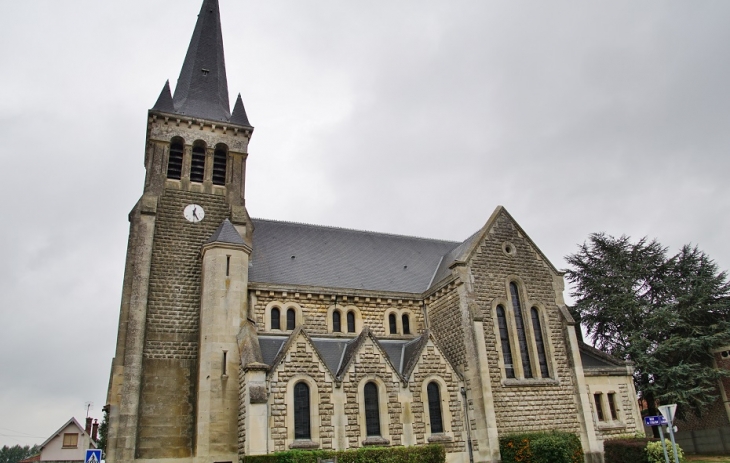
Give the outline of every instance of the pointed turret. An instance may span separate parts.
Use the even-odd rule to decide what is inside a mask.
[[[173,98],[175,112],[184,115],[219,121],[228,121],[230,117],[230,111],[219,6],[218,0],[204,0],[178,81]]]
[[[248,119],[240,93],[239,92],[230,120],[230,122],[238,125],[245,126],[251,126]]]
[[[175,112],[171,90],[169,80],[168,80],[162,90],[159,96],[157,101],[152,109],[159,111],[173,113]]]

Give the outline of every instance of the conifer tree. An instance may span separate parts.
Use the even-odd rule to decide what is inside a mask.
[[[711,349],[730,343],[730,286],[727,277],[707,255],[695,246],[685,245],[676,255],[668,255],[667,249],[655,240],[642,239],[635,243],[627,236],[616,238],[601,233],[591,235],[586,243],[579,246],[579,251],[565,258],[572,267],[567,272],[567,279],[574,284],[572,294],[576,301],[573,312],[597,347],[619,358],[632,361],[636,367],[634,379],[637,390],[647,403],[650,415],[658,415],[657,404],[677,403],[679,417],[691,410],[699,417],[718,398],[718,380],[729,372],[713,368]]]

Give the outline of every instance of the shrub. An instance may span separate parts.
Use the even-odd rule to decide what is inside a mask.
[[[604,458],[606,463],[648,463],[648,459],[646,451],[647,443],[654,439],[640,438],[625,438],[623,439],[613,439],[604,441]]]
[[[339,463],[445,463],[445,449],[439,445],[427,445],[429,446],[403,447],[361,448],[356,450],[344,451],[336,451],[320,450],[306,451],[294,450],[259,456],[245,456],[241,457],[241,463],[317,463],[318,457],[323,459],[337,457]]]
[[[666,463],[662,446],[661,441],[654,441],[652,442],[648,442],[645,449],[649,463]],[[671,463],[674,463],[674,452],[670,439],[665,439],[665,444],[667,448],[667,452]],[[684,463],[686,461],[684,458],[684,454],[680,446],[677,443],[677,452],[680,463]]]
[[[543,432],[539,433],[526,433],[507,436],[500,439],[500,450],[503,463],[582,463],[584,459],[583,452],[579,438],[575,434],[560,432]]]

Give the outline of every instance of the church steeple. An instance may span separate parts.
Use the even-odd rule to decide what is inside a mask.
[[[178,114],[210,120],[228,122],[231,116],[222,37],[219,5],[218,0],[204,0],[198,18],[197,22],[176,87],[173,98],[174,111]]]

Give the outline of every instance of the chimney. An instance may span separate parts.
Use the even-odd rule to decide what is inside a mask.
[[[89,435],[91,434],[93,418],[89,417],[87,417],[86,420],[85,428],[85,432]]]
[[[98,439],[98,431],[99,425],[98,420],[94,420],[93,426],[93,430],[91,434],[91,438],[93,441],[97,441]]]

